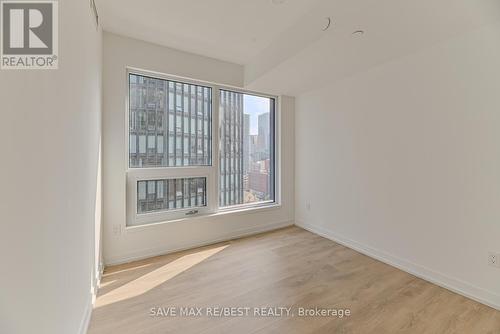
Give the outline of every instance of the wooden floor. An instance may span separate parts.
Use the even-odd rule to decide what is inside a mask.
[[[500,333],[500,312],[451,292],[297,227],[292,227],[273,232],[113,267],[106,268],[90,325],[89,334],[190,333],[402,333]],[[350,309],[350,317],[303,317],[296,315],[300,307],[327,309]],[[243,317],[210,317],[205,314],[216,307],[249,307],[250,315]],[[258,317],[253,314],[258,307],[291,307],[294,316]],[[179,312],[179,307],[201,307],[202,316],[163,316],[159,310],[166,312],[170,306]]]

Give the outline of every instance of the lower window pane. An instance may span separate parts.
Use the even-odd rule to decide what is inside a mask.
[[[142,180],[137,182],[137,213],[142,214],[191,208],[202,207],[207,205],[206,177],[197,177],[195,178],[180,178],[170,179]]]

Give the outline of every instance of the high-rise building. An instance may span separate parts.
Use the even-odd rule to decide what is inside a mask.
[[[247,174],[249,169],[251,159],[250,144],[250,115],[246,113],[244,113],[244,123],[243,144],[243,170],[244,174]]]
[[[137,75],[130,75],[130,132],[129,163],[131,168],[144,167],[156,167],[206,165],[211,164],[211,89],[206,87],[153,78]],[[206,181],[202,178],[187,178],[174,180],[152,180],[139,182],[137,198],[138,212],[142,213],[175,208],[189,207],[193,204],[202,205],[206,200]]]
[[[244,148],[245,118],[243,112],[243,94],[235,92],[226,91],[222,90],[220,97],[220,131],[221,135],[220,156],[220,183],[219,200],[221,206],[227,206],[244,203],[244,180],[243,176],[244,172]]]
[[[209,165],[211,161],[211,122],[212,118],[211,103],[211,88],[136,75],[130,75],[130,95],[129,99],[130,107],[130,167],[156,167],[202,165]]]
[[[258,135],[250,135],[250,140],[249,138],[250,146],[249,150],[250,152],[250,157],[251,155],[250,161],[254,160],[253,159],[252,157],[256,154],[257,150],[258,142]],[[251,163],[250,166],[251,168]]]
[[[137,75],[130,75],[130,168],[210,165],[212,161],[212,130],[211,89],[206,87],[153,78]],[[250,135],[252,110],[244,114],[244,94],[221,90],[219,111],[221,144],[220,151],[219,205],[228,206],[266,199],[264,194],[269,194],[269,166],[264,162],[269,161],[270,149],[270,112],[264,113],[257,116],[258,135]],[[145,212],[178,207],[189,206],[191,202],[204,199],[206,185],[200,180],[185,180],[181,183],[157,181],[139,183],[138,200],[139,208]],[[181,193],[185,200],[178,199],[177,193]]]
[[[270,146],[269,137],[270,121],[269,112],[265,112],[267,113],[260,114],[258,117],[258,151],[260,152],[269,154],[269,150]]]

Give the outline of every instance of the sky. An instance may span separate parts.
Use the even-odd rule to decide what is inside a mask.
[[[250,135],[258,135],[258,117],[259,115],[270,111],[270,102],[269,98],[260,97],[258,96],[244,94],[244,114],[250,114]]]

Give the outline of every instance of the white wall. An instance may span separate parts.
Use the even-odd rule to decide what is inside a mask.
[[[126,106],[126,66],[241,87],[243,83],[243,66],[196,55],[108,33],[104,33],[104,67],[103,86],[104,90],[103,131],[103,189],[104,259],[106,264],[123,262],[207,243],[240,235],[293,224],[293,160],[294,102],[292,98],[283,98],[282,104],[287,111],[282,113],[283,155],[281,160],[285,167],[283,171],[283,207],[252,213],[227,214],[194,219],[189,221],[171,222],[133,228],[126,228],[126,126],[125,122]]]
[[[296,217],[298,224],[351,245],[375,256],[500,308],[500,270],[487,266],[487,251],[500,252],[500,40],[500,24],[485,27],[421,52],[387,63],[334,84],[297,96],[296,136]]]
[[[59,1],[59,70],[0,71],[0,101],[2,154],[0,172],[3,177],[0,194],[0,204],[2,232],[0,236],[0,259],[2,270],[0,277],[0,332],[9,334],[26,333],[68,334],[77,333],[83,328],[91,306],[91,287],[95,271],[95,232],[99,225],[98,175],[101,108],[101,33],[97,31],[91,16],[88,1]]]

